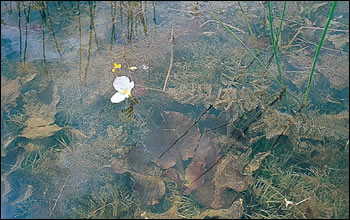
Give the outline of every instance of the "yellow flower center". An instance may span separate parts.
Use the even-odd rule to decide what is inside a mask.
[[[129,91],[130,90],[126,89],[121,93],[124,95],[126,95]]]

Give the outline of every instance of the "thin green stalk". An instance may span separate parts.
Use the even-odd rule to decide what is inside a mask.
[[[284,5],[283,12],[282,12],[280,24],[278,32],[276,39],[276,43],[274,43],[278,46],[279,39],[281,30],[282,29],[282,25],[284,18],[286,7],[286,1],[284,1]]]
[[[277,46],[274,37],[273,29],[272,24],[272,13],[270,3],[270,1],[268,1],[269,16],[270,28],[271,38],[274,52],[275,56],[276,63],[278,70],[280,79],[280,83],[282,86],[283,89],[284,87],[282,73],[280,66],[280,65],[277,52]],[[283,20],[281,20],[280,24],[280,28],[281,27]],[[285,6],[282,15],[283,17],[283,14],[285,11]],[[286,6],[286,1],[285,4]]]
[[[209,14],[214,17],[214,19],[224,27],[233,37],[243,45],[248,52],[252,54],[252,55],[261,65],[265,70],[272,78],[282,89],[283,87],[280,83],[276,78],[276,77],[271,74],[269,70],[268,70],[263,62],[247,47],[242,40],[239,39],[237,35],[233,32],[223,23],[213,14],[209,11],[208,12]]]
[[[249,30],[250,34],[253,39],[256,49],[257,55],[259,55],[259,51],[255,36],[251,28],[246,15],[242,7],[241,6],[240,2],[238,1],[239,6],[244,18]]]
[[[272,75],[265,65],[250,49],[238,38],[234,32],[233,32],[222,22],[214,15],[209,11],[208,12],[209,14],[214,17],[214,19],[224,27],[233,37],[243,45],[248,52],[252,54],[252,55],[259,63],[264,69],[278,85],[282,88],[282,86],[278,80]],[[300,104],[301,104],[299,99],[294,95],[287,90],[286,89],[286,93],[288,93],[294,100]]]
[[[332,7],[330,11],[329,16],[327,21],[323,32],[321,38],[320,42],[318,46],[315,54],[313,63],[311,71],[309,77],[307,88],[304,99],[303,105],[301,108],[306,105],[307,99],[308,98],[311,85],[312,78],[315,68],[316,64],[320,51],[321,48],[327,31],[329,25],[333,15],[333,13],[336,7],[337,1],[334,1]]]
[[[284,6],[281,17],[279,28],[277,36],[276,41],[275,40],[273,30],[272,9],[271,11],[270,1],[268,1],[269,17],[270,28],[271,36],[272,43],[275,57],[276,63],[278,69],[280,81],[283,89],[284,87],[284,86],[282,74],[278,57],[277,49],[278,41],[280,34],[285,13],[286,5],[286,1],[284,1]],[[288,101],[287,96],[283,96],[285,97],[285,103],[288,111]]]

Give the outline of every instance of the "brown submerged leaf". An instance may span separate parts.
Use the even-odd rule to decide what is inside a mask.
[[[187,184],[191,185],[185,189],[184,194],[186,195],[191,193],[191,191],[195,189],[204,183],[204,176],[200,177],[206,170],[206,169],[211,167],[215,163],[218,158],[220,151],[219,144],[217,138],[210,132],[206,132],[202,134],[200,139],[194,155],[191,162],[186,170],[186,176]]]
[[[56,106],[60,98],[59,99],[57,88],[52,80],[44,91],[50,91],[50,94],[46,94],[47,98],[42,94],[37,98],[42,97],[44,101],[45,99],[44,103],[41,99],[33,101],[29,103],[24,106],[26,112],[29,116],[28,120],[25,123],[26,126],[22,132],[21,136],[31,139],[39,138],[48,137],[52,135],[63,128],[60,127],[53,123],[55,122],[54,116],[56,113]]]
[[[147,175],[145,171],[148,166],[149,160],[145,155],[144,148],[140,146],[129,150],[125,150],[122,154],[124,156],[113,161],[111,165],[104,166],[106,167],[111,167],[114,172],[118,174],[122,174],[128,172],[132,177],[134,182],[133,189],[147,205],[154,205],[159,203],[159,199],[165,194],[165,185],[163,181],[160,176],[154,175]]]
[[[232,202],[234,198],[234,193],[228,191],[229,188],[234,190],[237,192],[241,192],[247,189],[249,185],[253,183],[254,179],[252,176],[241,175],[242,170],[242,166],[235,157],[231,155],[228,155],[217,165],[213,179],[210,180],[208,179],[209,175],[207,175],[205,184],[202,185],[196,189],[196,197],[200,203],[208,207],[216,209],[225,208],[229,206]]]
[[[157,165],[163,169],[167,169],[174,166],[178,158],[183,158],[181,159],[186,160],[193,157],[200,135],[199,129],[195,126],[190,129],[186,135],[182,138],[168,151],[159,159],[158,159],[160,155],[164,152],[185,132],[192,126],[193,122],[185,117],[184,115],[178,112],[164,112],[163,117],[163,123],[157,128],[152,129],[146,140],[146,148],[150,154],[151,158]]]
[[[150,205],[154,205],[159,203],[159,199],[165,194],[165,185],[161,178],[158,176],[147,176],[132,172],[133,173],[130,173],[134,179],[135,182],[133,188],[139,195],[142,201],[143,200],[146,204]]]
[[[22,77],[17,78],[13,80],[10,80],[3,77],[1,77],[1,108],[3,109],[7,105],[15,105],[16,100],[19,96],[21,87],[33,79],[37,75],[35,74],[29,74],[29,75]]]
[[[196,189],[196,188],[204,183],[204,176],[200,177],[197,181],[197,179],[201,174],[205,172],[205,164],[198,162],[195,161],[190,164],[186,170],[186,180],[189,184],[193,182],[195,182],[194,183],[184,190],[184,194],[186,195],[190,194],[192,190]]]

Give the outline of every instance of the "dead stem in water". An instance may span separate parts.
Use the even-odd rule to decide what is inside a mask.
[[[168,80],[170,76],[170,74],[172,67],[173,63],[173,59],[174,43],[174,39],[175,41],[174,34],[173,30],[172,28],[171,35],[171,40],[170,38],[171,48],[170,63],[166,79],[164,83],[163,89],[163,93],[165,91]]]

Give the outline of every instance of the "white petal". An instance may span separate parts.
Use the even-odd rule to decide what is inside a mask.
[[[127,90],[130,83],[130,79],[126,76],[119,76],[117,77],[116,77],[113,83],[114,88],[119,92],[121,92],[125,90],[126,88]]]
[[[111,102],[114,103],[118,103],[124,101],[127,96],[121,94],[121,93],[118,92],[114,94],[111,98]]]

